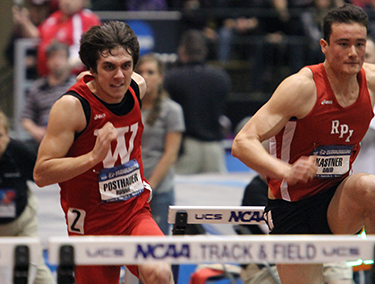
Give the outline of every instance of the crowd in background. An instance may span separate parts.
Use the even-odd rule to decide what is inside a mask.
[[[37,51],[30,50],[25,63],[28,78],[33,80],[41,76],[47,75],[46,58],[45,50],[53,38],[70,46],[70,64],[76,74],[82,70],[79,65],[77,46],[81,32],[101,22],[94,13],[104,11],[180,11],[182,16],[180,23],[181,32],[190,29],[196,29],[204,34],[208,46],[207,61],[234,71],[229,73],[232,79],[232,93],[243,92],[250,96],[257,93],[271,93],[282,78],[297,71],[303,66],[320,62],[324,59],[318,43],[321,36],[321,29],[320,25],[322,17],[328,9],[349,2],[364,8],[370,17],[369,36],[375,35],[375,11],[374,1],[326,0],[222,0],[218,1],[208,0],[113,0],[109,1],[99,0],[18,0],[13,8],[14,31],[10,36],[4,55],[11,67],[14,63],[14,41],[19,38],[38,38],[42,41]],[[248,115],[234,119],[232,129],[243,118]],[[66,28],[74,26],[75,33],[68,33]],[[242,76],[235,75],[242,72]]]

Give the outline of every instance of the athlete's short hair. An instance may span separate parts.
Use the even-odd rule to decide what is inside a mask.
[[[92,68],[94,72],[97,72],[97,61],[103,53],[105,51],[110,51],[117,47],[122,47],[133,57],[133,70],[139,59],[139,52],[140,48],[137,36],[136,35],[129,25],[124,22],[118,21],[110,21],[101,25],[92,27],[82,35],[80,43],[80,49],[79,53],[81,60],[88,70]]]
[[[323,37],[325,41],[329,42],[332,31],[332,24],[337,23],[348,23],[346,24],[354,23],[358,23],[362,25],[368,29],[368,16],[361,7],[356,6],[352,4],[344,4],[343,6],[334,8],[329,10],[323,19],[323,24],[322,28],[323,32]]]

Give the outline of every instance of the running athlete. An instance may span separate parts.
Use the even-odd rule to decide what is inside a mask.
[[[64,95],[54,104],[51,110],[46,134],[41,143],[34,173],[36,183],[41,187],[58,182],[61,189],[61,205],[64,211],[69,235],[164,235],[153,220],[150,210],[151,189],[143,175],[143,166],[141,156],[141,139],[143,128],[140,106],[146,87],[144,79],[133,71],[139,57],[139,44],[136,36],[129,26],[123,22],[116,21],[93,27],[81,37],[80,58],[92,75],[85,75]],[[119,283],[120,266],[78,266],[75,272],[76,283]],[[130,271],[146,284],[160,283],[165,284],[173,283],[172,273],[169,264],[144,264],[137,266],[128,266]]]
[[[368,18],[362,9],[351,4],[347,4],[329,11],[324,18],[323,23],[324,38],[320,40],[321,49],[326,58],[322,64],[306,67],[287,78],[280,84],[270,99],[249,121],[237,135],[232,146],[232,154],[248,166],[268,177],[269,195],[266,217],[272,234],[355,234],[364,227],[367,233],[375,234],[375,176],[361,173],[350,175],[351,167],[358,153],[361,141],[367,130],[373,115],[373,106],[375,87],[375,66],[364,62],[367,32]],[[322,265],[312,264],[278,264],[278,270],[282,284],[297,283],[322,283]],[[269,153],[263,149],[261,142],[269,138]]]

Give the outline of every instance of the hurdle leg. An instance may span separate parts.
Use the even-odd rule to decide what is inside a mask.
[[[16,284],[26,284],[28,283],[29,261],[29,247],[25,245],[17,245],[15,249],[15,260],[13,274],[13,283]]]
[[[175,222],[173,226],[172,235],[185,235],[187,224],[187,212],[183,210],[181,211],[177,211],[176,214]],[[175,284],[178,284],[179,272],[180,265],[172,265],[172,271],[174,279]]]
[[[75,265],[74,260],[74,250],[73,246],[69,245],[64,245],[60,247],[59,256],[59,264],[57,270],[57,283],[60,284],[73,284],[75,283],[74,276],[74,269]]]

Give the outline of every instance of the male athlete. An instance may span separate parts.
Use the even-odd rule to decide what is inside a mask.
[[[266,217],[272,234],[355,234],[365,227],[366,233],[375,234],[375,176],[361,173],[350,175],[351,167],[358,153],[361,141],[367,130],[373,115],[373,107],[375,87],[375,66],[364,62],[367,34],[368,18],[362,9],[351,4],[347,4],[342,7],[335,8],[327,13],[323,21],[324,38],[320,40],[321,49],[325,56],[324,63],[303,68],[297,73],[285,79],[278,87],[268,102],[252,117],[235,138],[232,149],[232,154],[250,167],[268,178],[269,194]],[[278,270],[282,283],[322,283],[322,265],[278,264]],[[269,154],[263,149],[261,142],[270,138]]]
[[[151,189],[144,178],[141,156],[141,139],[143,128],[140,106],[146,87],[144,79],[133,71],[139,57],[139,44],[136,36],[129,26],[122,22],[110,22],[100,26],[95,26],[82,35],[80,47],[80,58],[92,75],[85,75],[64,95],[52,106],[46,134],[41,143],[34,173],[36,183],[40,186],[59,183],[61,190],[61,204],[65,214],[69,235],[164,235],[151,217],[149,202],[151,198]],[[120,266],[78,266],[75,271],[76,283],[119,283]],[[164,264],[144,264],[137,266],[127,266],[144,284],[166,284],[173,283],[170,265]]]

